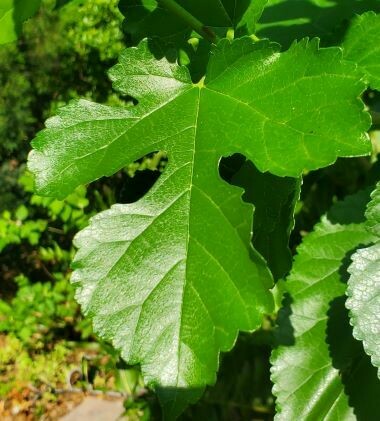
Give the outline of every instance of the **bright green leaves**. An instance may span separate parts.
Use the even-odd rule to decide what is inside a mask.
[[[35,14],[40,5],[40,0],[2,0],[0,6],[0,44],[3,44],[14,41],[18,38],[23,22]]]
[[[372,362],[376,367],[380,368],[380,317],[379,313],[380,303],[380,233],[379,229],[380,223],[380,186],[379,184],[372,194],[372,200],[369,202],[366,213],[366,226],[369,232],[375,236],[376,243],[368,248],[360,249],[354,254],[352,258],[353,262],[348,270],[351,276],[348,282],[347,296],[349,297],[346,303],[346,307],[350,310],[350,321],[354,328],[352,333],[356,339],[363,341],[363,345],[367,354],[371,356]]]
[[[376,14],[373,12],[368,12],[366,14],[356,17],[346,36],[345,40],[343,44],[344,50],[344,55],[346,59],[357,63],[359,67],[364,73],[371,88],[380,90],[380,42],[379,38],[380,28],[380,14]]]
[[[137,203],[129,205],[117,205],[93,218],[90,226],[77,236],[75,243],[79,250],[74,263],[75,270],[72,281],[78,284],[77,297],[85,313],[93,317],[94,329],[103,337],[112,341],[116,348],[121,349],[123,358],[130,363],[141,363],[142,371],[148,384],[165,388],[166,411],[170,414],[180,411],[176,402],[181,388],[200,389],[215,381],[219,351],[227,351],[232,347],[238,330],[253,330],[260,326],[262,313],[272,310],[272,299],[269,293],[271,278],[261,259],[249,246],[249,235],[251,208],[240,201],[241,191],[220,182],[216,171],[210,174],[207,163],[208,154],[198,149],[193,162],[188,138],[177,137],[173,159],[151,191]],[[244,237],[238,233],[241,224],[246,227]]]
[[[350,255],[356,248],[371,243],[376,238],[368,232],[363,224],[334,225],[325,218],[313,232],[306,237],[300,247],[290,275],[286,283],[290,303],[289,318],[281,321],[279,329],[289,341],[275,350],[272,359],[272,380],[274,384],[274,393],[277,399],[277,420],[302,419],[344,420],[353,419],[375,419],[380,388],[375,371],[363,352],[360,343],[353,339],[344,305],[345,283],[347,279],[347,265],[350,260]]]
[[[252,331],[260,326],[262,315],[273,310],[273,300],[269,290],[272,278],[262,258],[250,246],[252,221],[251,207],[241,201],[241,190],[222,181],[217,171],[220,158],[240,151],[262,171],[269,171],[276,175],[298,177],[304,171],[328,165],[339,156],[363,155],[370,152],[370,143],[366,134],[371,122],[358,98],[365,88],[352,64],[342,61],[340,49],[319,49],[317,41],[301,41],[282,54],[268,42],[255,43],[248,37],[231,42],[223,39],[212,52],[205,79],[193,86],[187,69],[164,59],[156,61],[146,42],[123,53],[119,63],[110,73],[116,89],[137,99],[137,106],[115,108],[82,101],[72,103],[47,122],[47,126],[33,142],[34,151],[30,154],[29,169],[34,173],[38,193],[63,198],[78,185],[112,174],[131,162],[158,149],[167,153],[168,165],[158,181],[145,197],[133,204],[117,205],[93,218],[90,225],[77,236],[76,243],[79,249],[74,265],[73,281],[77,286],[77,297],[85,312],[93,318],[95,330],[104,338],[112,341],[129,363],[140,363],[147,383],[159,387],[169,415],[178,414],[187,401],[192,401],[206,385],[215,381],[219,352],[231,349],[239,330]],[[263,239],[256,237],[259,249],[272,232],[278,232],[278,221],[285,217],[288,223],[281,232],[281,247],[287,244],[298,181],[292,179],[279,204],[284,212],[269,217]],[[344,247],[353,247],[367,238],[356,228],[344,236]],[[268,250],[264,254],[276,275],[281,276],[288,268],[289,254],[275,270]],[[258,217],[253,226],[259,230],[266,213],[258,211],[265,206],[257,200]]]
[[[208,66],[202,104],[209,118],[215,122],[218,132],[217,138],[226,146],[224,154],[240,152],[246,155],[260,171],[267,171],[280,176],[299,176],[304,170],[322,167],[334,162],[337,156],[349,156],[369,153],[370,148],[365,131],[369,128],[370,122],[367,114],[362,112],[362,105],[358,97],[364,88],[351,64],[341,61],[341,52],[337,49],[319,49],[317,39],[310,42],[305,40],[295,44],[286,52],[280,54],[271,46],[264,43],[254,44],[246,37],[231,44],[225,40],[220,42]],[[227,148],[231,137],[238,137],[233,150]],[[330,124],[333,115],[335,124]],[[217,109],[211,106],[218,103]]]

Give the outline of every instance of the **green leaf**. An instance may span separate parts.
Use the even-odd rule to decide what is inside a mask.
[[[292,271],[286,283],[290,302],[289,316],[283,320],[279,327],[283,337],[287,337],[287,343],[278,347],[272,354],[272,380],[274,384],[273,391],[277,399],[277,420],[302,419],[309,420],[320,419],[326,420],[375,419],[374,414],[378,413],[378,398],[380,391],[380,385],[375,372],[358,341],[353,340],[344,303],[346,269],[350,253],[358,247],[372,242],[374,238],[365,228],[365,224],[334,225],[325,218],[316,226],[315,231],[307,236],[299,247]]]
[[[349,297],[346,303],[346,307],[350,310],[350,321],[353,326],[353,334],[356,339],[363,341],[363,345],[367,354],[371,356],[372,364],[379,368],[380,366],[380,315],[379,311],[380,307],[380,243],[378,242],[372,246],[364,249],[358,250],[352,257],[353,262],[348,270],[351,275],[348,283],[347,296]],[[378,375],[380,379],[380,369]]]
[[[170,159],[175,160],[174,136],[178,144],[194,145],[193,150],[187,150],[192,161],[195,147],[204,159],[215,169],[220,156],[240,152],[253,162],[261,172],[269,171],[275,175],[298,177],[303,171],[319,168],[333,163],[338,156],[356,156],[370,153],[371,145],[366,132],[370,125],[369,115],[363,110],[363,104],[358,98],[365,86],[359,79],[352,64],[341,61],[341,51],[335,48],[319,49],[317,40],[299,42],[285,53],[277,53],[276,47],[266,42],[255,43],[248,37],[232,42],[223,39],[213,52],[208,68],[205,83],[192,85],[187,69],[168,62],[164,59],[157,61],[150,52],[145,41],[137,48],[126,49],[120,59],[120,63],[111,70],[111,77],[117,89],[138,99],[139,103],[136,107],[122,108],[104,106],[81,100],[61,109],[58,116],[47,121],[47,129],[41,132],[33,142],[34,151],[30,154],[29,167],[35,174],[37,193],[63,198],[77,186],[111,174],[140,157],[159,149],[167,151]],[[206,159],[203,155],[203,148],[210,152]]]
[[[344,57],[348,60],[354,61],[364,73],[371,88],[380,90],[380,44],[379,40],[380,26],[380,15],[373,12],[369,12],[359,16],[357,16],[346,35],[343,45],[344,51]]]
[[[379,182],[371,195],[371,200],[368,204],[367,209],[365,214],[367,222],[367,228],[375,235],[380,238],[380,184]]]
[[[257,27],[257,35],[260,37],[266,37],[281,44],[286,49],[296,39],[300,39],[304,37],[319,37],[323,46],[327,46],[340,44],[343,39],[347,27],[347,23],[356,15],[371,10],[380,12],[380,2],[377,0],[339,0],[333,2],[329,0],[269,0],[267,5]]]
[[[246,161],[231,179],[231,184],[239,186],[244,188],[245,192],[243,196],[243,200],[254,205],[255,209],[254,213],[253,232],[252,242],[254,247],[265,259],[276,281],[288,273],[292,264],[292,256],[289,246],[289,240],[290,234],[294,226],[294,213],[296,204],[300,196],[300,192],[302,180],[288,177],[278,177],[268,173],[262,173],[256,169],[250,161]]]
[[[195,399],[206,385],[215,381],[219,352],[231,350],[239,330],[252,331],[260,326],[262,315],[273,310],[273,299],[269,292],[272,278],[262,258],[250,247],[252,208],[241,201],[241,190],[221,181],[218,171],[220,157],[240,151],[261,170],[284,176],[299,176],[303,170],[328,165],[339,156],[361,155],[370,152],[370,143],[365,132],[371,123],[358,98],[364,88],[351,64],[342,61],[340,49],[319,49],[316,41],[302,41],[281,55],[269,42],[254,43],[249,37],[232,42],[223,39],[213,51],[204,81],[193,86],[187,69],[164,59],[157,61],[149,50],[147,42],[124,52],[110,74],[116,88],[123,93],[135,97],[139,104],[133,107],[115,108],[84,101],[73,102],[47,123],[47,127],[33,142],[34,150],[29,157],[29,169],[34,173],[38,193],[63,198],[78,185],[111,174],[144,155],[159,150],[167,152],[168,164],[163,174],[146,196],[134,204],[117,205],[93,218],[90,225],[78,235],[75,242],[79,250],[75,260],[72,281],[77,284],[77,297],[85,312],[93,318],[95,331],[102,337],[112,341],[129,363],[140,363],[147,383],[159,387],[169,416],[178,414],[186,403]]]
[[[380,284],[379,280],[380,266],[380,182],[371,194],[371,200],[368,204],[366,212],[366,227],[370,233],[376,236],[376,244],[364,249],[358,250],[352,257],[353,262],[348,270],[351,275],[348,284],[347,292],[348,299],[345,306],[350,310],[350,322],[354,328],[352,333],[356,339],[363,341],[363,345],[366,352],[371,358],[373,365],[380,368],[380,344],[379,340],[380,330],[380,318],[379,314],[380,302]]]
[[[0,44],[8,43],[16,40],[21,32],[23,22],[33,16],[37,11],[42,0],[2,0],[0,6]]]
[[[239,18],[235,25],[238,35],[245,34],[254,34],[256,30],[256,25],[260,18],[269,0],[252,0],[250,1],[246,1],[234,2],[241,11],[235,14],[240,17]],[[247,6],[248,2],[250,4]]]
[[[365,189],[361,190],[355,194],[347,196],[344,200],[336,202],[327,213],[327,218],[333,223],[346,224],[357,223],[355,224],[361,223],[366,221],[365,213],[369,202],[371,197],[371,193],[373,189],[373,186]]]
[[[191,36],[192,29],[187,24],[167,10],[155,0],[121,0],[119,4],[119,8],[126,18],[124,26],[125,30],[131,35],[133,43],[137,43],[146,37],[158,37],[165,42],[177,45]],[[261,14],[268,0],[255,0],[251,1],[247,0],[240,1],[232,0],[208,0],[207,2],[199,0],[178,0],[177,3],[208,27],[217,28],[235,28],[244,33],[253,33],[255,25]]]

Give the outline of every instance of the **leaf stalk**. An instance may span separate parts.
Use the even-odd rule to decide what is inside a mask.
[[[215,43],[217,39],[216,35],[213,30],[205,25],[190,13],[181,6],[174,0],[158,0],[156,1],[166,9],[171,12],[185,22],[196,32],[204,38],[211,42],[211,43]]]

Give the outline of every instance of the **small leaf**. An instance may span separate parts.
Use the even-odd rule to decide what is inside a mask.
[[[355,62],[363,72],[371,88],[380,90],[380,44],[379,40],[380,26],[380,15],[373,12],[368,12],[355,18],[349,30],[346,35],[343,45],[344,51],[344,57],[348,60]]]
[[[379,242],[372,246],[359,250],[352,257],[353,262],[348,270],[351,275],[348,284],[347,294],[349,298],[346,303],[346,307],[350,310],[350,315],[351,323],[354,327],[353,332],[355,338],[362,341],[366,352],[371,358],[373,365],[380,368],[380,263],[380,244]],[[378,375],[380,379],[380,369]]]
[[[8,43],[16,40],[20,34],[23,22],[33,16],[37,11],[42,0],[2,0],[0,7],[0,44]]]
[[[353,223],[358,224],[366,221],[365,213],[368,205],[373,187],[370,187],[365,189],[361,190],[355,194],[347,196],[344,200],[336,202],[327,213],[327,217],[332,223],[347,224],[351,224]]]
[[[365,214],[367,222],[366,223],[368,230],[379,238],[380,238],[380,184],[379,182],[371,195],[371,200],[368,204],[367,209]]]

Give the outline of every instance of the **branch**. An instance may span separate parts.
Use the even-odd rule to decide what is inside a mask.
[[[216,35],[210,28],[206,26],[181,6],[173,0],[158,0],[156,1],[166,9],[171,12],[182,20],[190,26],[193,30],[206,39],[212,43],[216,43]]]

